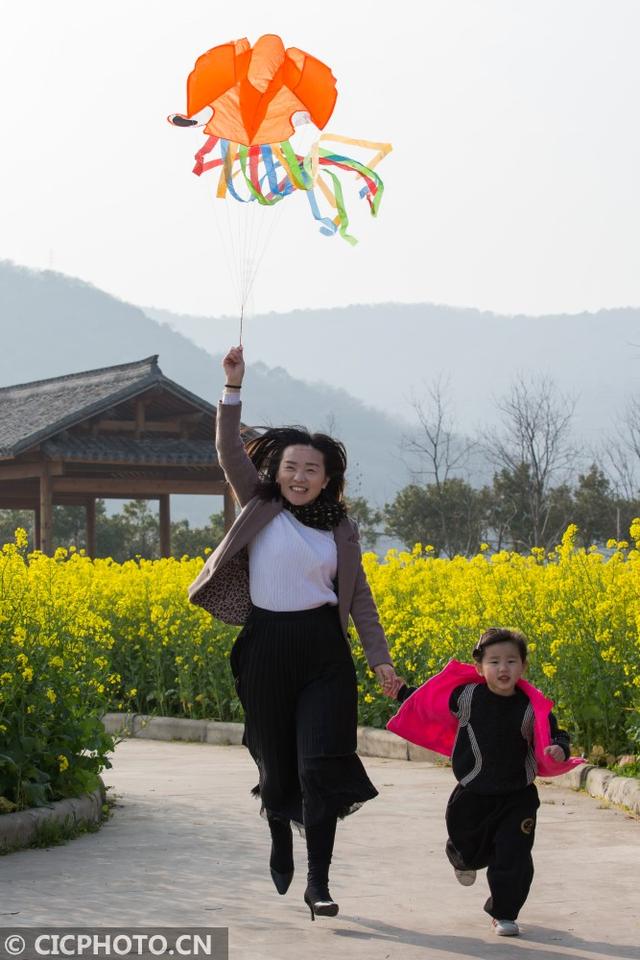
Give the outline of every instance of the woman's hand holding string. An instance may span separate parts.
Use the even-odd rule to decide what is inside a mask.
[[[230,349],[224,358],[222,363],[226,378],[226,384],[232,386],[241,387],[245,371],[245,364],[243,356],[243,346],[237,346]]]

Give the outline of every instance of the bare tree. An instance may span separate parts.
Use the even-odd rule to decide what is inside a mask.
[[[575,468],[577,451],[571,439],[571,423],[575,408],[575,399],[560,394],[552,380],[544,377],[526,379],[522,374],[514,382],[509,393],[496,402],[501,416],[501,427],[485,433],[485,449],[490,460],[500,472],[502,479],[522,477],[519,494],[522,498],[515,508],[519,514],[526,508],[530,542],[522,546],[547,546],[549,537],[557,535],[555,529],[557,518],[557,504],[552,494],[554,484],[561,485]]]
[[[610,435],[607,439],[601,458],[606,473],[617,499],[616,514],[616,538],[621,539],[628,530],[629,513],[636,515],[640,492],[640,397],[634,397],[629,401],[625,410],[616,422]]]
[[[419,428],[411,434],[403,437],[402,448],[411,456],[417,458],[418,468],[408,467],[416,477],[425,477],[440,490],[445,482],[466,468],[472,451],[476,444],[459,435],[455,429],[455,421],[451,411],[450,388],[449,383],[440,376],[427,386],[427,393],[425,398],[412,397],[411,405],[417,417]]]
[[[321,425],[322,432],[326,432],[330,436],[334,437],[338,432],[338,424],[337,419],[334,413],[331,411],[325,415],[324,422],[324,426]]]
[[[627,440],[629,449],[633,452],[637,460],[640,461],[640,397],[636,396],[630,400],[623,420],[627,433]]]
[[[465,472],[472,451],[476,444],[457,433],[452,412],[449,382],[439,377],[427,386],[426,397],[412,397],[411,404],[419,425],[417,429],[403,438],[402,447],[413,463],[407,465],[415,479],[422,482],[423,500],[420,501],[425,523],[429,515],[429,540],[436,540],[444,552],[453,555],[461,550],[461,543],[471,540],[477,545],[480,508],[478,494],[461,476]],[[413,487],[415,500],[417,487]]]
[[[607,473],[617,494],[624,499],[631,501],[637,499],[640,485],[639,479],[640,465],[640,397],[634,397],[629,402],[621,417],[617,422],[611,436],[607,441],[604,456]]]

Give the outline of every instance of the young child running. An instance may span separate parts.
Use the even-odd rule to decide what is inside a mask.
[[[583,761],[569,758],[569,734],[559,729],[551,709],[552,704],[541,692],[522,679],[527,663],[527,639],[517,630],[489,628],[473,649],[474,666],[452,660],[444,670],[417,689],[402,685],[395,693],[402,706],[386,726],[402,738],[450,756],[457,784],[447,804],[446,819],[448,834],[446,853],[462,886],[474,884],[477,870],[486,867],[490,894],[484,909],[490,914],[495,932],[501,936],[518,936],[517,917],[527,898],[534,872],[532,854],[539,798],[534,781],[536,775],[555,776]]]

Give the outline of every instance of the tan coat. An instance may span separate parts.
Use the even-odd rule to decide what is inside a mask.
[[[280,501],[264,501],[254,495],[258,478],[256,468],[247,455],[240,437],[241,404],[222,404],[218,406],[216,425],[216,445],[219,461],[242,509],[231,529],[206,562],[199,576],[189,587],[189,596],[192,600],[201,589],[221,575],[225,565],[250,543],[260,530],[284,508]],[[386,640],[361,562],[361,551],[357,526],[351,519],[345,517],[334,530],[337,553],[337,582],[339,618],[343,633],[346,639],[350,615],[353,620],[370,666],[391,662]]]

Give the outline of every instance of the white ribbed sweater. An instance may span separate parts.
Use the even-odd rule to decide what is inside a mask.
[[[333,586],[337,571],[337,551],[333,533],[309,527],[301,523],[289,512],[285,510],[272,519],[257,535],[249,545],[249,573],[251,602],[256,606],[270,611],[288,611],[312,609],[327,604],[337,605],[338,599]]]

